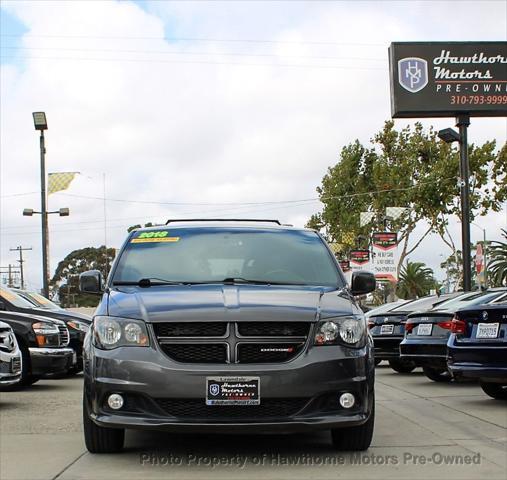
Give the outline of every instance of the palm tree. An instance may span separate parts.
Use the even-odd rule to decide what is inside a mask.
[[[507,243],[500,241],[492,241],[488,254],[489,259],[488,266],[488,278],[491,284],[495,286],[507,286]],[[502,235],[507,241],[507,230],[502,229]]]
[[[397,291],[399,297],[406,299],[411,299],[426,295],[431,289],[435,287],[435,282],[432,269],[428,268],[424,263],[407,261],[407,263],[401,268]]]

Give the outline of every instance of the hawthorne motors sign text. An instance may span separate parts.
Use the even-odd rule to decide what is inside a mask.
[[[409,43],[392,43],[389,50],[391,85],[391,105],[393,118],[408,117],[423,117],[454,116],[458,114],[466,114],[472,116],[507,116],[507,42],[411,42]]]

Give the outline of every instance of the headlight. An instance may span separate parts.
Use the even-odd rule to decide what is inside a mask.
[[[346,317],[323,321],[318,324],[315,336],[315,345],[322,345],[345,344],[345,345],[359,347],[363,345],[366,331],[364,317],[360,316]]]
[[[59,330],[57,325],[53,323],[45,322],[36,322],[32,324],[32,328],[35,334],[38,347],[59,347]]]
[[[146,325],[143,321],[129,319],[116,317],[98,316],[94,319],[93,327],[94,333],[94,345],[103,349],[112,349],[123,346],[150,346]]]
[[[67,322],[67,327],[80,331],[87,333],[89,329],[89,325],[84,322],[78,320],[75,320]]]

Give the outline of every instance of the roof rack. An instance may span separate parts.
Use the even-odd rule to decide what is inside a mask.
[[[219,218],[207,218],[205,219],[171,219],[167,220],[166,225],[177,222],[248,222],[271,223],[275,223],[281,225],[280,221],[275,219],[245,219],[233,218],[229,219]]]

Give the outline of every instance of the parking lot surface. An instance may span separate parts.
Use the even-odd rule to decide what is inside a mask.
[[[376,380],[377,414],[375,433],[372,446],[368,451],[359,453],[337,452],[332,449],[328,433],[281,436],[183,435],[131,431],[127,433],[125,452],[114,455],[92,455],[86,451],[82,437],[81,406],[82,377],[41,381],[23,391],[0,394],[0,479],[155,479],[164,478],[187,479],[336,479],[340,478],[377,479],[505,479],[507,468],[507,410],[505,402],[489,399],[475,383],[440,384],[429,381],[419,370],[407,375],[398,374],[382,364],[378,367]]]

